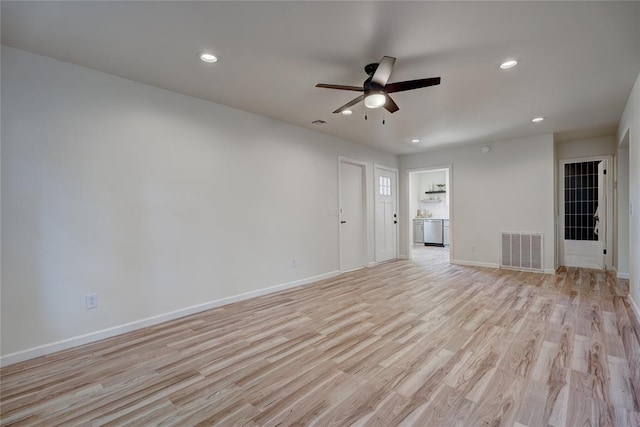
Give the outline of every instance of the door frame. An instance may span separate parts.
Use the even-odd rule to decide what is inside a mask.
[[[557,245],[558,257],[558,266],[565,266],[564,253],[564,215],[565,211],[564,200],[564,165],[568,163],[574,163],[594,161],[607,161],[607,176],[605,188],[606,191],[605,196],[607,201],[606,205],[606,219],[602,225],[605,227],[605,248],[607,252],[605,256],[605,269],[613,269],[612,257],[613,253],[613,239],[615,238],[613,232],[613,221],[614,209],[613,202],[614,188],[613,187],[614,175],[613,155],[601,155],[599,156],[592,156],[561,159],[558,160],[557,168],[558,183],[557,187],[558,219]]]
[[[367,182],[367,163],[359,160],[343,156],[338,156],[338,214],[337,218],[338,224],[338,261],[340,273],[356,270],[368,266],[368,236],[367,231],[368,227],[367,220],[367,207],[368,203]],[[362,199],[362,228],[363,242],[362,265],[359,267],[344,269],[342,265],[342,250],[341,245],[342,233],[340,223],[341,219],[342,199],[342,189],[341,164],[344,163],[361,167]]]
[[[444,169],[448,170],[449,178],[449,214],[450,234],[449,253],[450,251],[449,263],[453,263],[454,255],[454,236],[455,232],[454,221],[454,211],[453,207],[454,195],[453,174],[454,172],[452,163],[447,165],[423,167],[406,169],[405,175],[406,189],[405,191],[407,219],[404,229],[404,234],[406,237],[406,242],[405,246],[408,259],[413,259],[413,238],[412,229],[413,215],[411,211],[411,175],[415,173],[427,172]]]
[[[378,250],[375,244],[377,240],[376,229],[377,227],[376,206],[378,195],[378,184],[376,181],[376,170],[378,169],[390,172],[394,172],[396,176],[395,182],[393,190],[394,192],[395,213],[398,226],[396,230],[396,256],[392,259],[384,261],[385,262],[399,259],[400,222],[399,217],[399,197],[398,193],[399,185],[399,169],[390,167],[374,162],[373,185],[374,208],[373,213],[374,217],[373,221],[374,227],[374,260],[375,264],[378,264],[377,256]]]

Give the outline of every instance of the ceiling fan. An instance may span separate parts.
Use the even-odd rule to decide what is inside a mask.
[[[403,91],[411,90],[440,84],[441,77],[421,79],[391,83],[387,84],[397,59],[385,55],[379,63],[372,63],[365,66],[364,70],[369,76],[365,81],[362,87],[354,86],[330,84],[317,84],[316,87],[342,90],[357,91],[364,93],[336,110],[332,113],[340,113],[348,109],[359,102],[364,101],[365,106],[369,108],[378,108],[383,107],[392,114],[400,109],[388,94]]]

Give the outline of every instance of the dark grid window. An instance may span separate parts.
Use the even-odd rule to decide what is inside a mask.
[[[565,164],[564,174],[565,178],[565,239],[570,240],[598,240],[598,235],[594,234],[595,222],[594,215],[598,206],[598,165],[601,161],[586,162]]]

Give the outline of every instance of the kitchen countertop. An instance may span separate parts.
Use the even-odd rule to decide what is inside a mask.
[[[432,219],[439,220],[447,221],[450,219],[444,218],[426,217],[415,217],[412,219],[417,220],[434,220]]]

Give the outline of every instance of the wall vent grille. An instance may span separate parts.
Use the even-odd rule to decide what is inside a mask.
[[[543,271],[543,233],[512,233],[500,232],[501,252],[500,268],[504,268],[531,271]]]

